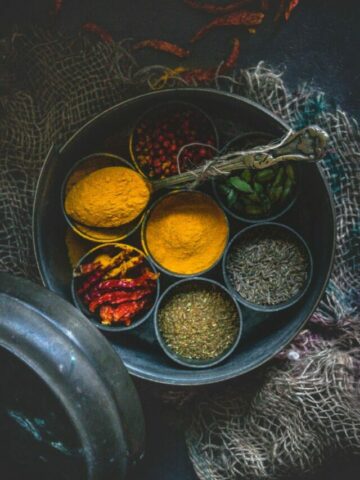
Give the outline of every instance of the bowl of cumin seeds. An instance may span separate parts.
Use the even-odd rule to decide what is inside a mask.
[[[234,236],[228,247],[223,260],[223,271],[225,282],[228,288],[236,297],[238,301],[247,307],[256,310],[266,312],[273,312],[288,308],[298,302],[305,293],[310,284],[313,272],[313,262],[310,250],[303,238],[294,230],[290,227],[279,223],[263,223],[246,228]]]

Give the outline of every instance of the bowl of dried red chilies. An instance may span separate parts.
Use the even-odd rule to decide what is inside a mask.
[[[143,252],[135,247],[120,243],[112,243],[98,246],[91,250],[82,257],[73,271],[71,290],[74,301],[77,306],[88,318],[94,322],[99,329],[107,331],[121,331],[133,329],[143,323],[150,315],[157,301],[159,293],[159,274],[152,263]]]

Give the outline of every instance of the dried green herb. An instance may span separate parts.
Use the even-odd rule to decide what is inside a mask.
[[[239,325],[238,313],[233,301],[219,288],[214,285],[195,284],[195,282],[178,287],[162,307],[159,312],[159,326],[160,332],[167,346],[176,354],[187,359],[204,360],[214,359],[230,348],[238,335]]]
[[[245,300],[258,305],[277,305],[287,301],[300,292],[308,277],[308,270],[309,262],[308,257],[302,245],[292,236],[276,229],[264,228],[258,228],[240,237],[238,242],[233,245],[227,259],[226,268],[228,277],[233,287]]]
[[[296,177],[294,169],[292,165],[270,167],[259,171],[253,170],[244,170],[238,175],[228,177],[226,180],[219,182],[218,186],[219,192],[227,206],[235,213],[249,217],[254,217],[269,216],[291,199],[295,189],[296,181]]]

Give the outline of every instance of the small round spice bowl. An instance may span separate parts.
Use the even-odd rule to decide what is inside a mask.
[[[211,159],[217,150],[218,142],[218,135],[217,130],[211,118],[201,108],[189,103],[177,101],[173,101],[160,104],[144,112],[136,122],[131,134],[129,142],[129,148],[132,161],[137,169],[143,174],[152,180],[162,179],[186,170],[199,166],[206,160]]]
[[[159,296],[160,286],[159,275],[150,259],[140,250],[135,247],[121,243],[110,243],[97,246],[84,255],[73,270],[71,289],[74,304],[101,330],[111,332],[119,332],[132,330],[146,321],[153,311]]]
[[[141,213],[138,217],[126,224],[116,227],[103,228],[101,227],[88,226],[73,219],[68,215],[65,209],[65,200],[72,187],[87,176],[98,170],[108,167],[125,167],[133,170],[133,166],[126,160],[116,155],[107,153],[95,153],[82,158],[75,163],[68,173],[62,185],[61,194],[61,208],[67,223],[75,233],[87,240],[97,243],[119,242],[134,233],[140,225],[145,213]]]
[[[313,274],[313,261],[311,252],[305,240],[291,227],[278,223],[269,222],[250,226],[240,232],[232,238],[224,255],[222,265],[225,284],[239,302],[245,306],[254,310],[264,312],[275,312],[291,307],[301,299],[309,287]]]
[[[226,288],[216,281],[201,277],[196,277],[189,279],[183,279],[168,287],[162,295],[156,306],[154,317],[155,332],[158,342],[168,357],[182,366],[194,368],[206,368],[214,366],[222,362],[232,354],[239,344],[243,324],[241,310],[236,300]]]
[[[301,177],[301,170],[298,165],[289,162],[288,164],[280,164],[260,170],[247,169],[235,172],[224,179],[213,180],[212,184],[215,197],[227,214],[240,221],[250,223],[270,222],[282,216],[289,211],[297,199]],[[266,145],[271,141],[272,137],[267,134],[259,132],[260,133],[249,133],[240,135],[233,139],[222,149],[222,153],[227,153],[244,150],[248,150],[257,146]]]
[[[228,242],[229,234],[229,225],[227,216],[211,196],[200,191],[177,190],[169,193],[156,200],[146,214],[141,229],[141,239],[143,249],[149,256],[160,271],[174,277],[185,278],[203,275],[216,266],[220,261]]]

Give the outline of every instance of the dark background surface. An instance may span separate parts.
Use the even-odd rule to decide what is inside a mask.
[[[284,79],[293,88],[304,82],[313,84],[326,92],[328,100],[360,119],[360,98],[358,91],[360,76],[360,30],[359,26],[360,2],[356,0],[302,0],[287,24],[265,26],[262,32],[242,40],[242,51],[239,63],[240,67],[252,67],[262,60],[268,64],[285,70]],[[208,14],[192,10],[179,0],[65,0],[61,14],[55,18],[49,16],[53,2],[48,0],[0,0],[0,37],[14,31],[14,24],[20,30],[25,26],[49,22],[53,27],[76,32],[84,22],[98,22],[117,39],[131,37],[138,40],[154,37],[176,42],[185,46],[195,31],[212,18]],[[147,450],[145,461],[138,471],[133,474],[131,480],[192,480],[196,478],[187,455],[181,430],[169,420],[169,415],[165,408],[142,388],[142,399],[144,407],[148,433]],[[216,65],[227,55],[231,39],[238,30],[231,28],[212,32],[192,48],[192,53],[187,65]],[[358,478],[359,461],[341,461],[333,457],[330,464],[313,476],[312,480],[334,480],[340,477],[348,480]],[[143,60],[147,62],[174,65],[173,59],[166,54],[143,52]]]
[[[255,36],[242,35],[242,51],[239,63],[240,67],[252,67],[262,60],[271,65],[285,69],[285,80],[295,88],[300,82],[313,83],[327,93],[329,98],[346,110],[359,117],[360,97],[357,93],[360,76],[360,30],[359,26],[360,4],[359,0],[301,0],[299,5],[294,11],[289,22],[274,27],[271,22]],[[187,47],[189,40],[195,32],[212,18],[209,14],[193,10],[179,0],[64,0],[61,14],[56,17],[49,15],[53,7],[53,0],[0,0],[0,30],[7,33],[15,23],[19,26],[43,23],[50,23],[53,27],[77,32],[82,23],[95,22],[106,28],[116,39],[129,37],[139,40],[146,38],[159,38],[175,42]],[[191,54],[188,64],[197,65],[216,65],[226,56],[230,46],[230,39],[240,31],[235,28],[214,30],[192,47]],[[164,64],[171,63],[172,57],[162,53],[147,53],[142,54],[147,61]],[[210,0],[216,3],[227,3],[227,0]]]

